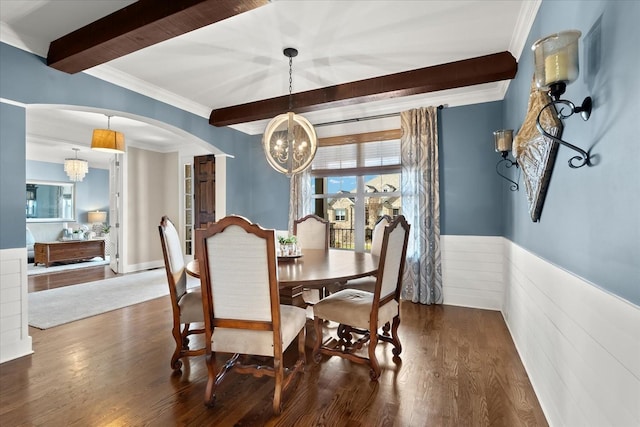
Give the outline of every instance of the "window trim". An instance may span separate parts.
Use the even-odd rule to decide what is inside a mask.
[[[316,169],[311,171],[310,174],[313,178],[320,178],[344,176],[354,176],[373,175],[384,174],[401,173],[401,165],[385,165],[387,166],[362,167],[343,169]]]

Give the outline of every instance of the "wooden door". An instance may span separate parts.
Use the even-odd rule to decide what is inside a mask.
[[[208,223],[215,222],[215,159],[214,155],[207,155],[194,157],[194,227],[199,228],[206,227]]]

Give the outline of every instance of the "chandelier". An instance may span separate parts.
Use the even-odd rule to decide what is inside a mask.
[[[107,129],[93,129],[91,148],[95,150],[106,152],[116,153],[116,154],[125,152],[125,145],[124,134],[110,129],[110,122],[111,116],[107,115],[108,121]]]
[[[317,137],[314,129],[310,122],[305,118],[292,112],[292,58],[298,55],[298,51],[293,48],[286,48],[282,53],[289,58],[289,112],[275,117],[268,123],[262,141],[267,161],[276,171],[290,176],[303,171],[309,167],[315,155],[317,148]]]
[[[88,171],[88,161],[78,158],[78,153],[79,149],[73,148],[75,152],[75,158],[66,158],[64,162],[64,170],[68,176],[71,181],[77,182],[81,182],[87,173]]]

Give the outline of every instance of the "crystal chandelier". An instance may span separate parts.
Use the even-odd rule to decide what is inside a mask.
[[[87,173],[88,171],[88,161],[78,158],[78,153],[79,149],[73,148],[75,152],[75,158],[66,158],[64,162],[64,170],[68,176],[71,181],[77,182],[81,182]]]
[[[268,163],[277,171],[290,176],[303,171],[310,166],[317,149],[317,137],[314,129],[310,122],[305,118],[292,112],[292,57],[297,56],[298,52],[295,48],[286,48],[283,52],[289,59],[289,112],[277,116],[270,121],[265,130],[263,137],[263,146]]]

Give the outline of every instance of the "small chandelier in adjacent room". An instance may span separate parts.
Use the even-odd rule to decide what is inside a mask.
[[[73,148],[75,152],[75,158],[66,158],[64,162],[64,170],[68,176],[71,181],[77,182],[81,182],[87,173],[88,171],[88,161],[78,158],[78,153],[79,149]]]
[[[289,113],[278,115],[269,122],[265,130],[262,143],[268,163],[277,171],[290,176],[303,171],[310,166],[317,150],[317,138],[315,130],[309,121],[305,118],[292,112],[293,107],[292,100],[292,58],[298,55],[298,51],[293,48],[286,48],[282,53],[289,58]]]
[[[123,133],[115,131],[110,129],[110,122],[111,116],[107,115],[108,121],[107,129],[94,129],[92,137],[91,148],[95,150],[119,154],[121,153],[125,153],[125,141]]]

